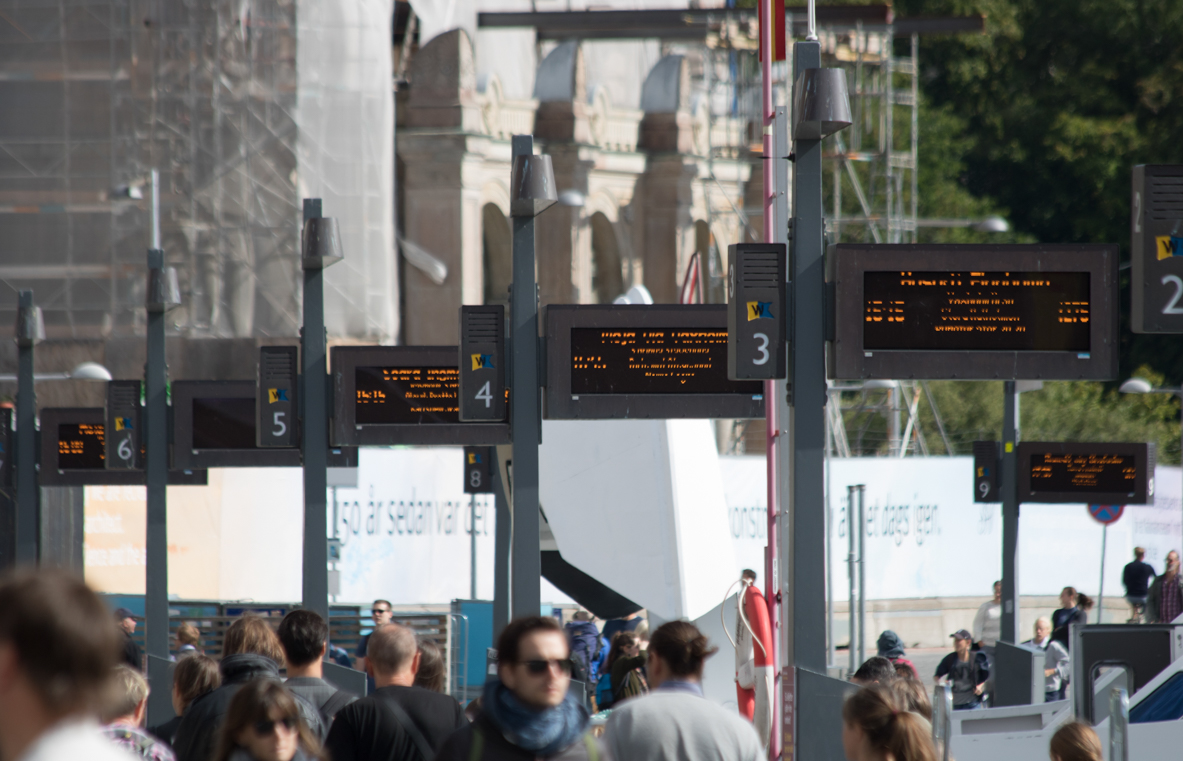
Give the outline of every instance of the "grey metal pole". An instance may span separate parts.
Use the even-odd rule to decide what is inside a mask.
[[[303,381],[303,393],[299,395],[302,412],[301,418],[304,488],[304,531],[302,601],[303,607],[316,612],[328,621],[327,518],[327,472],[326,341],[324,315],[323,266],[305,256],[303,267],[303,320],[301,357]],[[321,199],[303,199],[303,216],[305,222],[322,216]]]
[[[865,484],[856,486],[858,497],[858,569],[859,573],[858,586],[858,628],[859,632],[858,649],[858,656],[860,665],[865,661],[866,631],[866,561],[865,557],[866,535],[865,506]]]
[[[147,361],[145,373],[144,439],[147,501],[145,613],[146,654],[168,660],[169,654],[167,524],[167,480],[169,453],[167,422],[167,373],[165,343],[165,321],[169,303],[162,290],[153,295],[153,284],[165,285],[164,252],[158,248],[148,250],[147,260],[149,283],[147,314]],[[155,170],[152,185],[154,199],[156,195]]]
[[[1111,689],[1109,703],[1110,730],[1109,743],[1109,761],[1129,761],[1129,699],[1127,691],[1123,688],[1115,687]]]
[[[494,567],[493,630],[493,641],[496,642],[500,634],[511,618],[510,591],[510,566],[512,519],[505,486],[502,481],[500,467],[494,467],[493,484],[495,495],[495,544]]]
[[[535,276],[535,220],[533,214],[512,216],[513,236],[513,277],[511,290],[512,382],[511,427],[513,439],[513,480],[512,595],[511,608],[513,617],[538,616],[540,608],[539,472],[538,465],[541,427],[538,368],[538,300]],[[512,139],[512,154],[514,158],[533,155],[533,136],[514,135]]]
[[[1015,644],[1019,643],[1018,630],[1019,619],[1017,559],[1019,520],[1019,506],[1017,496],[1017,447],[1019,436],[1019,395],[1014,381],[1004,381],[1003,449],[1001,466],[1002,522],[1002,603],[1000,641]]]
[[[783,494],[788,495],[788,518],[780,523],[781,538],[782,588],[788,590],[792,599],[782,607],[783,664],[826,674],[825,607],[825,585],[818,583],[818,571],[825,564],[824,470],[826,382],[824,332],[824,296],[825,290],[822,189],[822,141],[799,139],[794,142],[792,194],[793,224],[790,263],[792,305],[786,331],[790,338],[790,365],[789,468],[782,475]],[[794,46],[794,74],[820,66],[820,47],[817,41],[797,41]]]
[[[1108,524],[1103,524],[1103,533],[1101,554],[1100,567],[1100,578],[1097,602],[1097,624],[1102,623],[1104,598],[1104,568],[1106,556],[1107,544],[1107,536]]]
[[[854,493],[857,487],[850,485],[848,489],[846,513],[846,517],[848,540],[848,556],[847,560],[849,592],[848,601],[849,638],[848,657],[849,663],[848,676],[853,675],[857,667],[856,636],[858,622],[856,612],[856,590],[857,576],[856,571],[855,536]]]
[[[16,327],[16,339],[18,347],[18,375],[16,455],[16,499],[15,560],[17,565],[32,566],[39,560],[39,532],[40,525],[39,494],[36,467],[37,458],[36,443],[36,401],[34,385],[34,347],[44,334],[38,307],[33,305],[33,290],[20,290],[18,297],[18,315]]]
[[[161,249],[160,234],[160,210],[159,187],[159,173],[157,169],[152,169],[150,173],[151,217],[151,249]]]
[[[474,600],[478,599],[477,594],[477,548],[476,505],[476,494],[470,495],[470,517],[471,521],[470,540],[470,599]]]

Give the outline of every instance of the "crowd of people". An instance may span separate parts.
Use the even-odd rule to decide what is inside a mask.
[[[669,621],[651,633],[635,616],[615,623],[610,642],[586,614],[566,629],[554,617],[528,617],[510,621],[498,638],[496,670],[467,710],[444,691],[444,660],[438,647],[390,619],[390,603],[374,605],[375,626],[360,645],[374,688],[363,698],[339,689],[324,678],[324,662],[333,658],[327,622],[314,611],[293,610],[273,629],[268,620],[247,614],[227,627],[219,660],[200,652],[197,630],[181,627],[170,695],[176,719],[145,727],[150,688],[130,647],[129,612],[121,609],[112,617],[101,599],[79,579],[61,571],[20,572],[0,579],[0,760],[51,761],[80,758],[110,761],[465,761],[652,759],[656,761],[757,761],[768,753],[751,722],[703,697],[703,665],[717,650],[691,622]],[[932,704],[898,636],[884,631],[878,651],[851,676],[859,688],[845,700],[841,744],[849,761],[936,761],[939,749],[932,738]],[[954,682],[958,708],[980,700],[988,677],[989,655],[963,629],[953,636],[958,648],[937,669]],[[1058,730],[1048,752],[1052,761],[1100,761],[1100,744],[1088,726],[1073,723]],[[1056,646],[1055,617],[1037,622],[1035,645]],[[606,722],[594,729],[588,705],[610,706]],[[602,683],[593,693],[574,688],[577,674]],[[1049,694],[1058,688],[1066,674],[1058,668],[1048,675]],[[597,643],[579,642],[587,626],[596,631]]]

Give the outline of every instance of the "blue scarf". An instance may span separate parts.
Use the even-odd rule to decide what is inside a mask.
[[[570,691],[561,704],[553,708],[538,709],[525,705],[498,679],[492,678],[485,684],[482,711],[510,742],[523,749],[544,757],[553,755],[577,741],[585,732],[589,723],[589,714]]]

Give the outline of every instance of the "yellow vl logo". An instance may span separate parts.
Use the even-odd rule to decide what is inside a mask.
[[[275,388],[268,388],[268,401],[270,405],[281,401],[289,401],[287,393],[287,389]]]
[[[747,304],[747,311],[748,321],[752,321],[758,319],[773,319],[774,315],[771,312],[771,302],[755,301],[749,301]]]
[[[494,369],[493,356],[490,354],[471,353],[472,370],[485,369]]]
[[[116,431],[130,430],[133,428],[130,417],[115,417],[115,427]]]
[[[1157,259],[1162,260],[1170,258],[1174,256],[1183,256],[1183,237],[1171,235],[1169,236],[1156,236],[1156,245]]]

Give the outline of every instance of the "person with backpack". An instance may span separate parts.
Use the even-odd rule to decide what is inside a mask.
[[[326,728],[330,728],[337,711],[358,699],[356,695],[340,689],[323,679],[323,660],[327,651],[329,630],[326,621],[313,610],[299,609],[290,612],[281,620],[277,633],[286,657],[287,673],[286,687],[294,694],[305,699],[317,709]]]
[[[387,624],[375,628],[367,644],[367,664],[378,687],[373,694],[352,703],[338,711],[324,745],[333,761],[431,761],[451,734],[468,723],[460,704],[451,696],[413,685],[422,660],[417,638],[411,629],[397,624]]]
[[[605,670],[597,685],[597,707],[601,710],[618,704],[626,699],[647,694],[648,686],[643,671],[647,658],[647,653],[640,649],[640,637],[634,631],[621,631],[616,634],[607,658]]]
[[[434,761],[598,761],[607,757],[598,742],[589,732],[590,717],[581,699],[569,692],[572,662],[564,630],[553,617],[536,616],[515,619],[504,628],[497,642],[497,676],[486,681],[482,699],[482,709],[474,723],[450,735]]]
[[[571,679],[593,685],[598,677],[596,668],[601,654],[601,638],[600,633],[593,620],[592,614],[584,609],[575,613],[572,621],[566,625],[565,630],[569,644],[573,670]]]

